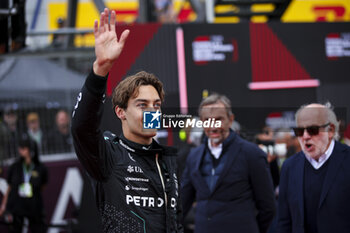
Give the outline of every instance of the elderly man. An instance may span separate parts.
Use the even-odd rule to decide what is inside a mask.
[[[318,104],[312,104],[300,107],[296,114],[296,121],[297,127],[293,129],[303,150],[290,158],[284,163],[281,174],[278,213],[278,233],[327,233],[331,232],[342,233],[346,233],[350,232],[350,204],[349,200],[350,194],[350,147],[335,141],[337,135],[338,125],[335,113],[331,109],[329,104],[324,105]]]
[[[202,121],[210,119],[214,119],[221,122],[221,127],[209,127],[204,129],[207,139],[203,144],[191,151],[186,162],[186,166],[181,184],[182,197],[185,214],[196,200],[195,232],[202,233],[225,233],[229,232],[250,233],[262,233],[266,232],[271,222],[275,212],[275,203],[272,182],[265,153],[254,144],[244,140],[237,134],[230,129],[233,121],[233,114],[231,110],[231,104],[229,99],[223,95],[213,94],[202,101],[199,108],[199,114]]]

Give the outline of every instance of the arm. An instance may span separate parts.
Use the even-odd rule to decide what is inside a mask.
[[[11,190],[11,186],[9,184],[5,194],[4,195],[1,203],[0,210],[0,215],[1,217],[4,213],[5,212],[8,199],[9,194]]]
[[[185,218],[188,212],[191,208],[195,198],[195,189],[192,184],[191,180],[190,171],[191,170],[189,165],[191,161],[189,161],[190,154],[187,159],[185,168],[182,176],[181,183],[181,198],[183,209],[183,218]]]
[[[101,13],[100,26],[96,20],[94,25],[95,47],[96,60],[93,65],[93,71],[89,74],[81,91],[79,94],[72,118],[72,134],[74,142],[74,146],[78,157],[80,161],[92,177],[98,180],[104,179],[108,173],[108,165],[111,165],[106,157],[106,145],[102,133],[99,128],[101,119],[102,120],[104,96],[107,80],[106,76],[123,49],[124,45],[130,30],[125,30],[118,41],[115,29],[116,16],[114,10],[111,14],[110,24],[108,21],[109,11],[106,9]]]
[[[257,220],[259,227],[261,233],[267,232],[269,226],[275,214],[276,210],[276,204],[272,182],[271,176],[268,164],[264,152],[257,148],[249,152],[254,154],[247,155],[249,159],[249,173],[255,202],[258,212],[257,216]]]
[[[285,162],[282,167],[281,174],[280,184],[279,189],[278,208],[277,225],[277,232],[284,233],[291,233],[292,231],[291,223],[291,219],[289,207],[287,199],[288,181],[288,174],[287,163]]]

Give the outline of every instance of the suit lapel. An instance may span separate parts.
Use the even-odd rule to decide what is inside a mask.
[[[305,160],[305,156],[303,152],[302,151],[299,155],[300,155],[300,159],[297,160],[297,163],[295,169],[295,176],[296,188],[295,192],[297,197],[299,210],[302,223],[304,222],[304,186],[303,188],[304,182],[304,172]],[[299,156],[298,155],[294,155],[297,156]]]
[[[345,155],[343,152],[343,147],[337,142],[336,141],[334,149],[330,158],[328,159],[332,159],[329,161],[328,168],[324,182],[322,189],[322,191],[319,204],[319,208],[320,208],[327,195],[328,192],[338,172]]]
[[[204,154],[206,146],[202,144],[199,149],[198,154],[199,155],[197,159],[196,160],[194,168],[193,176],[194,180],[198,183],[198,188],[202,188],[205,190],[201,190],[203,194],[204,193],[210,193],[210,190],[206,182],[201,174],[200,167],[201,162],[203,159]]]

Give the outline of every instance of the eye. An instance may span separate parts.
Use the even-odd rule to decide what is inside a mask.
[[[144,103],[140,103],[136,106],[142,108],[143,109],[147,107],[148,106]]]
[[[161,103],[155,103],[154,106],[154,108],[159,109],[160,109],[161,105]]]

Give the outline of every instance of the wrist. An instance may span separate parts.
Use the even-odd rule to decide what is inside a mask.
[[[103,63],[103,64],[99,62],[97,61],[99,60],[95,60],[95,62],[93,64],[93,71],[96,75],[104,77],[108,74],[113,65],[113,63],[107,62]]]

